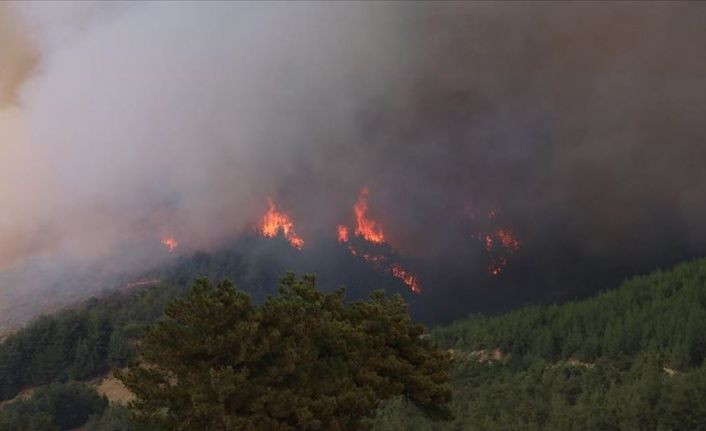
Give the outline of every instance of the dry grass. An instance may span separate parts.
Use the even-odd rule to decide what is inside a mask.
[[[24,389],[17,394],[14,398],[2,401],[0,401],[0,407],[4,406],[6,404],[13,402],[17,400],[22,400],[27,399],[41,386],[32,386],[34,387],[29,387]]]
[[[133,399],[134,395],[123,385],[121,381],[114,377],[112,372],[93,384],[99,394],[106,396],[111,403],[125,404]]]

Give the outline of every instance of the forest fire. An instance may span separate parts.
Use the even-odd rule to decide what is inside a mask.
[[[393,264],[390,268],[393,276],[401,280],[409,287],[412,292],[417,293],[421,293],[421,287],[416,276],[408,273],[401,265],[397,264]]]
[[[337,229],[338,237],[338,241],[341,242],[348,242],[349,238],[348,233],[348,229],[346,226],[342,225],[338,225]]]
[[[517,252],[520,248],[520,242],[515,235],[510,229],[503,227],[495,228],[489,233],[478,232],[477,235],[472,235],[480,240],[486,252],[490,255],[491,261],[487,268],[488,272],[491,276],[496,277],[500,275],[508,264],[508,258]],[[488,220],[495,220],[498,214],[497,210],[492,210],[487,213]]]
[[[512,254],[516,252],[520,247],[520,243],[511,231],[507,229],[500,228],[496,230],[496,237],[500,242],[502,246],[508,253]]]
[[[368,241],[379,244],[385,241],[382,227],[376,222],[366,217],[366,213],[368,209],[368,205],[367,200],[369,192],[367,186],[361,189],[358,199],[354,206],[354,210],[357,224],[355,233]]]
[[[391,256],[379,250],[376,252],[365,252],[358,249],[354,244],[350,242],[348,226],[343,225],[337,225],[337,232],[338,242],[347,243],[350,253],[355,256],[359,257],[370,264],[378,268],[387,266],[386,270],[394,276],[402,281],[413,293],[421,293],[421,285],[419,282],[418,277],[410,273],[399,263],[394,263],[386,264]],[[369,191],[367,187],[363,187],[353,208],[356,218],[356,228],[354,232],[355,238],[359,238],[364,243],[375,246],[390,245],[385,242],[383,230],[379,223],[366,217],[368,206],[367,199]]]
[[[369,187],[363,186],[352,209],[355,219],[349,224],[340,224],[336,226],[336,237],[338,242],[345,245],[350,253],[379,271],[389,274],[398,279],[413,293],[420,293],[422,289],[419,277],[408,270],[400,261],[399,254],[386,240],[385,233],[380,222],[368,216],[368,206]],[[499,277],[508,265],[509,260],[520,248],[520,242],[512,230],[500,224],[499,212],[494,209],[484,214],[481,228],[471,236],[479,240],[488,257],[487,272],[492,277]],[[292,218],[286,213],[279,211],[272,199],[268,198],[268,209],[259,222],[258,232],[265,237],[272,238],[280,234],[296,249],[302,249],[305,241],[296,233]],[[471,219],[475,219],[473,212],[466,207],[465,211]]]
[[[494,242],[494,240],[492,235],[485,235],[485,237],[484,238],[486,251],[490,252],[492,250]]]
[[[262,235],[266,237],[272,238],[276,236],[281,232],[290,244],[297,249],[302,249],[304,242],[302,238],[297,235],[294,229],[294,225],[292,219],[285,213],[278,212],[272,199],[268,197],[268,210],[263,216],[261,220],[259,230]]]
[[[162,237],[161,242],[165,247],[169,253],[172,253],[179,245],[178,241],[176,239],[173,235],[167,235],[167,236]]]

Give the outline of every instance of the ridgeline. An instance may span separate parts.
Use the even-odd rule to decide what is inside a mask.
[[[509,429],[546,430],[706,430],[706,259],[680,264],[670,270],[632,278],[618,288],[586,300],[558,305],[528,307],[496,317],[476,316],[431,330],[429,338],[436,346],[449,352],[454,359],[451,377],[453,397],[449,407],[453,417],[450,421],[433,421],[401,397],[380,405],[374,424],[375,430],[505,430]],[[41,413],[45,429],[65,429],[59,424],[76,424],[62,416],[73,411],[70,407],[55,408],[46,395],[63,390],[55,384],[72,381],[88,382],[124,366],[138,352],[143,329],[161,318],[167,302],[186,293],[188,281],[201,275],[233,277],[241,287],[256,286],[255,296],[263,296],[264,274],[248,265],[238,256],[214,257],[200,254],[160,273],[149,275],[163,280],[153,285],[131,289],[89,301],[75,309],[40,318],[5,339],[0,346],[0,399],[9,400],[28,389],[54,384],[49,392],[38,390],[24,401],[15,400],[0,406],[0,422],[5,430],[26,429],[29,418],[22,418],[22,412]],[[93,414],[87,429],[102,430],[119,423],[126,429],[142,429],[129,424],[125,408],[114,402],[106,409],[103,402],[92,401],[77,407],[84,419]],[[247,267],[249,275],[245,281],[232,276]],[[80,390],[71,385],[72,394]]]

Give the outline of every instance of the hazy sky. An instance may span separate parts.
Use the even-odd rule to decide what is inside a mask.
[[[706,244],[706,150],[703,120],[706,109],[706,5],[698,3],[442,3],[104,3],[0,3],[0,268],[11,268],[34,256],[92,260],[157,243],[166,232],[177,235],[184,249],[212,248],[252,226],[271,196],[292,214],[301,235],[335,234],[335,224],[345,222],[361,185],[371,189],[371,209],[383,224],[393,245],[409,255],[482,273],[487,263],[453,261],[476,222],[468,219],[469,208],[479,214],[495,208],[522,239],[525,264],[516,270],[555,274],[557,266],[588,265],[629,272],[648,262],[657,264],[702,253]],[[553,274],[536,278],[538,284],[549,283]]]

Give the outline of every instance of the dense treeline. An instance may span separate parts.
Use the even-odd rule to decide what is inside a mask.
[[[431,341],[453,353],[455,363],[452,374],[453,396],[450,406],[454,419],[447,423],[431,421],[401,399],[386,403],[378,412],[376,429],[463,430],[524,429],[706,430],[706,290],[706,260],[700,260],[626,281],[623,286],[585,301],[550,306],[530,307],[498,317],[477,316],[431,331]],[[244,258],[239,252],[228,250],[213,254],[199,253],[149,276],[161,279],[160,283],[91,300],[79,308],[37,320],[0,344],[0,398],[10,398],[23,388],[74,379],[88,379],[125,364],[134,354],[136,342],[145,327],[161,317],[168,302],[186,292],[192,278],[204,275],[214,278],[231,277],[260,297],[272,292],[273,272],[283,269],[278,266],[268,269],[268,258]],[[104,416],[93,418],[88,430],[129,429],[126,409],[116,406],[107,409]]]
[[[176,289],[162,288],[156,286],[138,291],[126,296],[116,295],[103,301],[91,300],[79,309],[67,311],[51,316],[43,316],[7,339],[0,346],[0,400],[14,397],[18,392],[27,387],[70,380],[86,380],[106,372],[112,368],[124,366],[128,359],[132,357],[134,349],[131,339],[135,338],[144,324],[153,321],[161,315],[167,301],[177,294]]]
[[[647,356],[628,370],[620,370],[608,364],[596,365],[590,368],[565,364],[556,366],[538,361],[528,369],[516,369],[501,363],[491,365],[474,361],[468,361],[457,365],[452,377],[454,388],[451,410],[455,419],[449,423],[431,422],[417,413],[415,409],[400,400],[386,405],[379,413],[375,429],[380,431],[406,429],[423,430],[587,430],[706,430],[706,400],[704,394],[706,383],[706,371],[702,366],[685,375],[668,376],[654,359]]]
[[[172,299],[186,291],[189,281],[200,275],[234,275],[240,278],[245,271],[253,269],[243,267],[243,256],[234,250],[224,250],[216,254],[197,253],[193,256],[181,258],[177,263],[141,278],[162,280],[156,285],[115,292],[101,299],[93,298],[77,308],[37,319],[0,344],[0,400],[11,399],[24,388],[69,380],[86,380],[100,375],[112,369],[124,366],[134,353],[133,342],[145,326],[153,322],[161,316],[167,303]]]
[[[97,394],[95,390],[83,384],[75,382],[70,382],[65,384],[55,383],[35,391],[30,398],[11,402],[0,410],[0,429],[7,431],[62,431],[72,429],[84,424],[92,416],[99,417],[104,411],[108,404],[107,399]]]
[[[401,401],[392,402],[379,411],[377,430],[407,429],[430,430],[504,430],[508,429],[547,430],[693,430],[706,429],[706,260],[679,265],[674,270],[633,278],[617,289],[588,300],[556,306],[530,307],[499,317],[475,317],[432,331],[432,340],[454,352],[456,362],[452,378],[454,393],[451,409],[455,417],[452,423],[432,423]]]
[[[80,380],[105,371],[112,365],[119,366],[127,359],[128,345],[125,337],[120,330],[114,330],[111,320],[103,314],[85,310],[80,312],[63,313],[54,317],[42,317],[21,332],[8,338],[0,347],[0,398],[7,399],[12,397],[25,387],[70,379]]]
[[[152,431],[149,427],[143,424],[137,424],[132,421],[130,417],[130,413],[127,407],[119,404],[110,404],[101,416],[92,416],[84,428],[88,431]]]
[[[637,355],[647,350],[653,350],[674,369],[685,369],[701,365],[706,353],[706,260],[676,266],[672,271],[660,271],[647,276],[641,276],[630,279],[620,288],[597,296],[593,299],[560,305],[526,308],[495,318],[477,317],[437,329],[434,334],[436,340],[448,347],[469,350],[497,348],[519,360],[540,357],[549,361],[572,358],[584,361],[594,361],[599,358],[608,358],[614,361],[632,360]]]
[[[136,279],[159,281],[154,285],[145,285],[126,290],[122,288],[99,299],[93,298],[77,308],[37,319],[0,344],[0,400],[10,399],[26,387],[46,384],[54,381],[83,380],[94,378],[113,368],[122,367],[133,354],[133,343],[143,328],[159,318],[170,300],[185,293],[193,280],[199,277],[214,279],[228,278],[246,289],[256,302],[261,302],[268,295],[276,292],[277,280],[286,271],[296,267],[300,259],[299,252],[290,247],[285,239],[267,240],[253,236],[244,236],[231,246],[212,253],[199,252],[179,258],[175,263],[149,272]],[[367,295],[368,289],[348,289],[348,296],[361,298]],[[357,276],[366,280],[364,272],[353,267]],[[341,284],[329,281],[327,285],[336,287]],[[354,275],[343,274],[353,280]]]

